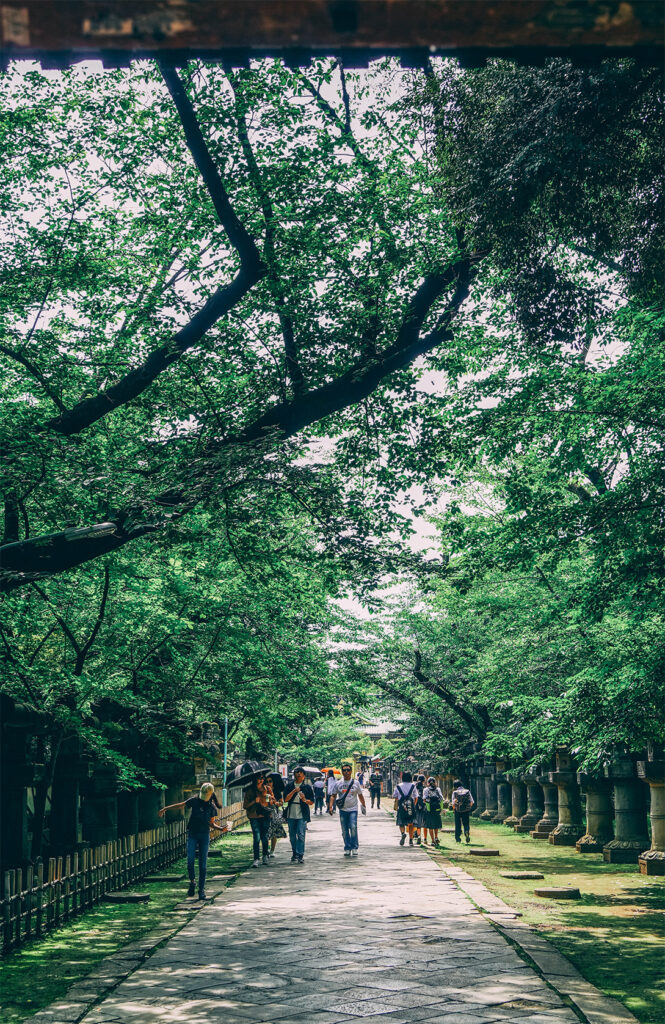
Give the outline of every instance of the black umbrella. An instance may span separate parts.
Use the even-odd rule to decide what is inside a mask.
[[[251,760],[238,765],[230,774],[227,778],[227,788],[241,787],[245,787],[251,784],[259,777],[263,775],[269,770],[270,766],[258,761]]]
[[[313,766],[301,766],[304,773],[308,778],[314,779],[319,777],[323,774],[321,770]]]

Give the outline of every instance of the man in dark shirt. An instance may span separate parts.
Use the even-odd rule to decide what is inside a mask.
[[[226,826],[219,826],[213,821],[218,811],[211,799],[215,789],[211,783],[204,783],[201,787],[199,795],[163,808],[158,812],[161,817],[168,809],[189,808],[191,812],[187,828],[188,833],[187,846],[187,863],[189,882],[188,897],[195,896],[195,860],[197,849],[199,858],[198,885],[198,899],[206,900],[205,884],[210,833],[211,827],[220,832],[226,832]]]
[[[383,778],[382,774],[376,767],[372,772],[369,779],[369,785],[371,802],[371,806],[373,809],[375,798],[377,802],[377,808],[380,809],[381,789]]]
[[[310,808],[314,803],[314,792],[312,788],[306,781],[305,773],[301,767],[297,766],[293,771],[293,783],[287,783],[285,798],[287,803],[286,818],[292,850],[291,862],[303,864],[304,859],[306,827],[310,819]]]

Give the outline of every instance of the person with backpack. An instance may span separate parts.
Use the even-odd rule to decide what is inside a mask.
[[[322,817],[325,798],[325,780],[322,776],[314,780],[312,786],[314,793],[315,801],[314,812],[315,816],[317,813]]]
[[[439,847],[438,832],[442,825],[441,810],[443,795],[440,789],[436,784],[435,778],[430,776],[427,781],[427,785],[423,791],[423,799],[425,804],[424,821],[424,834],[423,843],[427,846],[427,835],[429,830],[432,843],[435,847]]]
[[[466,842],[470,844],[469,818],[471,811],[475,805],[475,801],[469,790],[463,786],[461,780],[457,779],[453,782],[452,803],[452,807],[454,812],[455,824],[455,842],[461,843],[461,833],[463,828]]]
[[[252,832],[253,842],[253,868],[258,868],[262,864],[266,867],[269,863],[269,832],[272,808],[276,802],[265,776],[261,775],[244,790],[243,807],[247,815]]]
[[[189,881],[188,897],[195,896],[195,859],[198,850],[199,867],[198,872],[198,900],[206,900],[205,884],[211,827],[220,832],[226,832],[226,826],[217,825],[213,820],[217,815],[217,804],[211,800],[214,793],[214,786],[210,783],[204,783],[201,787],[198,795],[162,808],[157,812],[161,818],[167,810],[178,808],[187,808],[191,812],[187,827],[187,865]]]
[[[409,846],[413,847],[414,821],[416,799],[419,794],[416,786],[413,782],[411,772],[402,772],[401,781],[395,788],[393,794],[394,806],[397,816],[396,821],[401,833],[400,846],[404,845],[407,832],[409,836]]]
[[[361,804],[362,815],[366,814],[366,806],[362,788],[358,780],[353,778],[351,763],[345,762],[341,766],[343,776],[341,780],[336,781],[329,800],[329,813],[334,814],[335,805],[339,812],[345,857],[357,857],[359,848],[357,824],[358,808],[358,799]]]
[[[425,802],[424,804],[423,794],[425,786],[425,776],[421,774],[415,776],[414,782],[416,786],[417,792],[415,803],[414,823],[414,841],[419,847],[421,844],[421,829],[424,829]]]

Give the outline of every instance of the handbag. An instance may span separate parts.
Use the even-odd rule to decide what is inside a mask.
[[[337,798],[336,805],[338,809],[342,809],[346,798],[348,794],[353,786],[355,780],[352,780],[347,788],[344,792],[341,798]]]

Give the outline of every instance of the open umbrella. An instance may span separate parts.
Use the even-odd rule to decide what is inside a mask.
[[[340,769],[332,767],[326,767],[321,770],[323,774],[327,775],[329,771],[333,771],[335,778],[341,778],[342,774]]]
[[[302,769],[306,776],[313,779],[322,776],[322,770],[312,766],[302,766]]]
[[[251,784],[259,777],[269,771],[270,766],[261,762],[250,760],[238,765],[230,774],[227,778],[227,788],[241,787],[245,787]]]

